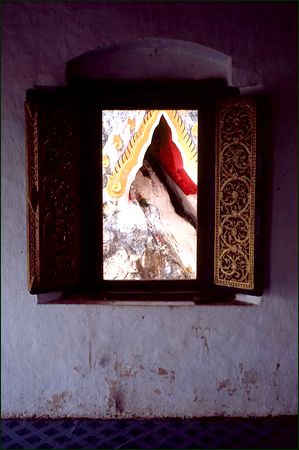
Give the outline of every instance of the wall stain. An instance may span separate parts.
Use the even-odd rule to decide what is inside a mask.
[[[241,362],[239,365],[241,375],[243,375],[241,379],[241,381],[243,385],[244,392],[248,395],[248,401],[253,401],[253,400],[250,395],[252,389],[256,383],[258,379],[258,373],[256,370],[252,369],[248,370],[244,370],[245,365]]]
[[[206,336],[201,336],[201,340],[202,339],[204,344],[204,348],[206,349],[207,356],[209,357],[210,352]]]
[[[223,389],[224,389],[229,385],[230,381],[231,380],[227,379],[223,381],[218,384],[217,391],[219,392]]]
[[[279,391],[277,379],[277,374],[279,370],[280,366],[279,362],[278,364],[277,362],[276,368],[273,375],[273,384],[276,395],[276,400],[280,399],[279,398]]]
[[[158,374],[161,376],[166,376],[166,377],[168,376],[168,372],[164,369],[163,368],[159,368],[158,370]]]
[[[120,413],[120,414],[124,413],[126,405],[126,400],[125,391],[120,389],[117,389],[115,396],[115,403],[116,413]]]
[[[194,324],[192,327],[192,330],[195,330],[196,334],[197,339],[198,338],[202,336],[204,334],[208,334],[210,337],[210,327],[196,327]]]
[[[226,390],[228,395],[231,396],[238,390],[234,384],[233,385],[230,379],[226,379],[222,381],[218,384],[217,391],[219,392],[224,389]]]
[[[154,390],[154,391],[157,395],[161,395],[163,393],[158,389]]]
[[[237,390],[238,389],[234,386],[233,386],[227,389],[227,391],[229,396],[232,396]]]
[[[103,367],[106,367],[108,364],[110,359],[108,355],[104,355],[100,360],[99,364]]]
[[[72,395],[67,391],[63,391],[59,394],[54,394],[52,397],[52,399],[47,401],[47,404],[49,408],[52,412],[57,412],[63,410],[64,406],[64,404],[72,398]]]
[[[123,382],[126,387],[130,379],[134,379],[137,375],[139,373],[138,370],[134,370],[129,364],[122,361],[116,361],[114,365],[115,375],[116,373],[116,379],[112,380],[108,377],[104,379],[108,383],[109,389],[108,406],[111,410],[115,405],[115,412],[118,414],[123,414],[126,409],[126,392],[124,388],[123,390],[120,386]],[[139,368],[141,371],[144,367],[140,365]],[[104,362],[105,366],[107,360],[107,356]],[[102,366],[103,364],[102,360]]]
[[[196,338],[198,338],[202,339],[205,350],[208,358],[210,355],[210,351],[208,343],[208,339],[206,339],[210,337],[210,327],[196,327],[194,324],[192,327],[192,330],[195,330],[196,334]]]
[[[91,371],[92,363],[92,352],[91,345],[91,341],[89,341],[89,368]]]
[[[115,398],[116,394],[117,380],[112,380],[108,378],[104,378],[107,383],[109,387],[108,408],[109,406],[110,410],[114,405]]]
[[[74,366],[74,370],[80,374],[83,378],[86,377],[86,374],[82,372],[82,369],[80,365],[76,366]]]
[[[175,383],[176,378],[175,377],[175,372],[173,371],[171,371],[171,374],[170,383]]]
[[[258,378],[258,372],[253,369],[251,369],[247,371],[244,371],[244,375],[242,379],[242,381],[243,383],[248,385],[249,384],[255,384]]]
[[[138,370],[133,371],[132,367],[127,363],[116,361],[114,367],[115,371],[117,375],[120,379],[133,378],[135,378],[139,372],[138,371]]]

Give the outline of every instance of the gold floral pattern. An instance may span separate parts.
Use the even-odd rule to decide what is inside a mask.
[[[240,98],[236,100],[227,100],[218,103],[217,108],[216,143],[216,194],[215,217],[215,267],[214,278],[215,284],[250,290],[254,288],[254,235],[255,201],[256,141],[256,105],[253,99]]]

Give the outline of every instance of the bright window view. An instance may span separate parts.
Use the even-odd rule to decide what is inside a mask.
[[[198,110],[105,110],[102,117],[103,211],[103,252],[104,260],[103,275],[105,280],[186,280],[196,278],[197,256],[197,156]]]

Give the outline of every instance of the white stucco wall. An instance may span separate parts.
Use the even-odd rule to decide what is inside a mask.
[[[239,416],[259,416],[297,413],[297,152],[297,2],[154,2],[2,2],[2,204],[2,244],[1,248],[2,274],[2,417],[50,416],[55,417],[194,417],[218,415]],[[25,90],[37,85],[64,85],[66,62],[96,47],[144,37],[181,39],[195,42],[231,56],[233,61],[233,82],[238,85],[262,83],[273,99],[272,171],[269,175],[269,198],[267,213],[271,220],[267,228],[265,293],[259,306],[145,306],[37,305],[36,298],[26,291],[26,213],[25,190],[24,111]]]

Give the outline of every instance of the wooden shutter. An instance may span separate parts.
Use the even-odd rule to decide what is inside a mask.
[[[31,90],[27,92],[27,100],[25,105],[26,125],[27,205],[28,273],[28,287],[30,292],[34,294],[48,291],[61,290],[78,285],[80,276],[80,254],[81,250],[80,237],[80,216],[79,185],[80,175],[79,171],[78,114],[78,108],[75,99],[70,96],[56,91],[44,92]]]
[[[259,175],[257,168],[256,127],[257,109],[257,103],[255,98],[244,98],[240,97],[236,99],[229,99],[217,102],[216,111],[216,159],[215,182],[215,232],[214,255],[214,284],[253,293],[257,292],[257,241],[259,234],[258,205],[256,201]]]

